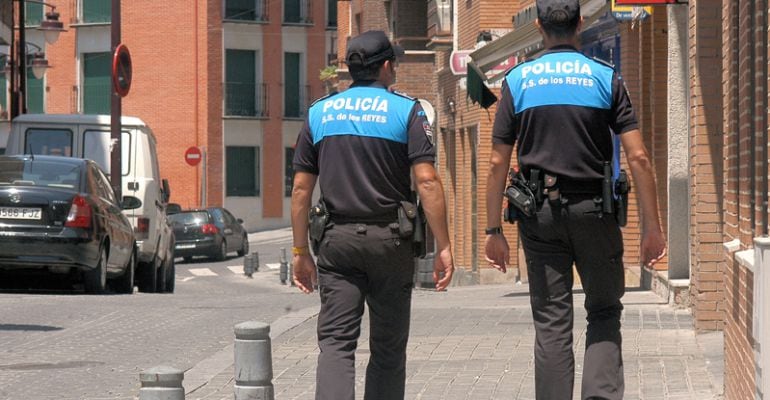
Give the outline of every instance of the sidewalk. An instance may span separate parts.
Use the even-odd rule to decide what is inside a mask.
[[[416,289],[413,298],[411,335],[408,350],[406,399],[534,399],[533,348],[534,337],[526,285],[497,285],[489,286],[453,287],[444,293]],[[706,400],[722,398],[723,376],[723,342],[721,332],[695,335],[690,312],[662,304],[660,298],[650,292],[631,289],[624,298],[623,336],[626,385],[626,399],[689,399]],[[318,353],[315,336],[317,308],[313,307],[283,317],[271,326],[275,399],[314,399],[316,357]],[[195,384],[185,376],[186,399],[233,399],[232,345],[220,353],[222,370],[206,382]],[[584,297],[578,290],[575,297],[576,399],[578,399],[585,335],[585,313],[581,307]],[[368,357],[368,324],[364,323],[356,359],[357,369],[356,392],[359,399],[363,397],[363,376]]]

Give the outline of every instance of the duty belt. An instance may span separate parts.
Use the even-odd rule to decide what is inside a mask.
[[[332,222],[340,224],[352,224],[356,223],[363,224],[389,224],[398,221],[398,214],[397,209],[395,209],[382,214],[367,216],[359,216],[353,217],[345,215],[341,215],[332,213],[330,218]]]

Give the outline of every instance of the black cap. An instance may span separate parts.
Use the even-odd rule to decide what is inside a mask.
[[[580,16],[580,4],[579,0],[536,0],[537,10],[537,15],[542,24],[549,25],[567,25]]]
[[[382,31],[367,31],[349,40],[347,45],[346,60],[346,65],[366,66],[404,55],[404,49],[397,45],[392,45],[386,34]]]

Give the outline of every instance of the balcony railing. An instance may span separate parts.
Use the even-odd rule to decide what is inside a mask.
[[[307,111],[309,106],[310,94],[310,85],[300,85],[299,90],[295,93],[291,93],[288,91],[284,91],[284,118],[295,119],[303,118],[307,115]]]
[[[284,0],[284,24],[313,24],[312,15],[312,0]]]
[[[268,86],[262,83],[225,82],[225,116],[248,117],[265,118],[269,116],[268,111]]]
[[[451,35],[452,27],[452,0],[429,0],[427,8],[428,20],[428,37]]]
[[[227,0],[224,19],[230,21],[269,22],[268,5],[268,0],[235,0],[237,1]]]

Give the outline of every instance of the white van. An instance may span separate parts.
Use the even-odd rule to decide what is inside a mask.
[[[140,208],[124,211],[134,228],[137,244],[137,275],[139,290],[147,292],[173,292],[175,270],[173,253],[174,249],[173,231],[168,223],[166,208],[170,194],[166,180],[161,180],[156,147],[156,140],[150,128],[139,118],[123,116],[122,121],[122,194],[139,198],[143,204]],[[95,160],[110,177],[111,120],[109,115],[51,114],[24,114],[13,120],[5,154],[61,155]]]

